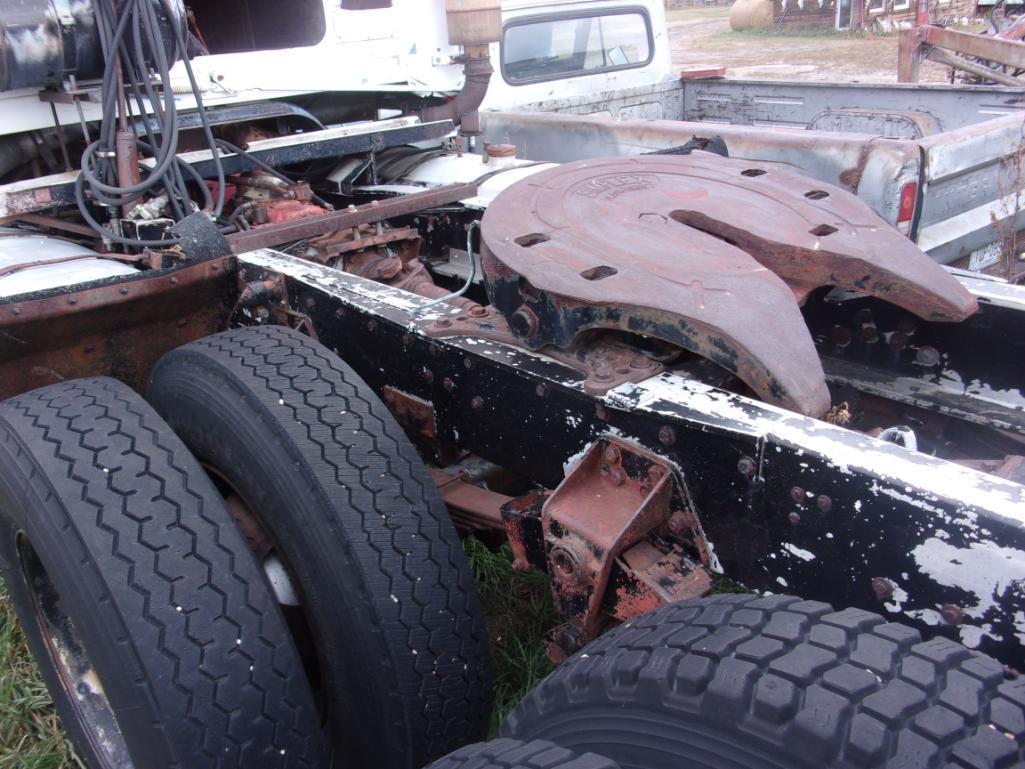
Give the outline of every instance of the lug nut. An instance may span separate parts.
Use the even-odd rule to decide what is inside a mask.
[[[676,437],[675,430],[666,424],[659,429],[658,435],[658,439],[664,446],[669,446],[675,443]]]
[[[819,510],[824,513],[828,513],[831,509],[833,504],[831,498],[826,495],[819,495],[816,499],[816,504]]]
[[[753,476],[756,467],[754,461],[748,457],[743,457],[738,461],[737,470],[743,475],[749,477]]]
[[[795,526],[800,524],[801,520],[800,515],[795,512],[791,512],[788,517],[790,524]]]
[[[474,410],[480,410],[483,406],[484,402],[482,396],[474,396],[471,400],[470,406]]]
[[[789,493],[791,498],[793,502],[802,502],[804,499],[805,492],[800,486],[795,486],[791,488]]]

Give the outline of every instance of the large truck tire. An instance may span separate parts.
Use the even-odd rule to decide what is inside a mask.
[[[65,381],[0,402],[0,568],[10,596],[63,723],[85,765],[97,769],[227,769],[242,766],[324,768],[327,753],[302,664],[271,589],[213,485],[188,451],[149,405],[127,387],[109,378]]]
[[[619,769],[618,765],[610,759],[589,753],[579,755],[552,743],[541,740],[527,742],[505,738],[466,746],[431,764],[427,769]]]
[[[378,769],[414,769],[486,734],[492,701],[489,653],[484,618],[470,571],[448,512],[416,451],[377,395],[336,355],[310,338],[282,326],[242,328],[202,339],[167,353],[153,369],[147,397],[214,477],[219,479],[265,544],[261,554],[281,561],[294,589],[315,652],[315,672],[339,762]]]
[[[674,603],[620,626],[580,651],[538,686],[509,714],[501,733],[519,739],[546,739],[574,751],[593,751],[616,760],[625,769],[767,769],[962,767],[976,769],[1023,766],[1025,680],[1005,671],[997,661],[940,637],[922,643],[918,631],[859,609],[834,610],[829,605],[785,596],[725,595]]]

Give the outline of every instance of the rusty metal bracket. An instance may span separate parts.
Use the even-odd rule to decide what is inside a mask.
[[[409,214],[417,213],[427,209],[456,202],[474,196],[477,190],[476,183],[448,185],[381,201],[375,200],[365,205],[263,226],[229,235],[227,239],[232,252],[236,254],[289,242],[324,236],[330,233]]]
[[[665,366],[640,352],[637,348],[609,338],[598,338],[578,342],[565,349],[551,347],[545,348],[545,354],[585,375],[584,390],[590,394],[601,395],[624,383],[642,381],[663,372]],[[425,330],[428,335],[437,338],[457,337],[461,336],[488,339],[520,348],[524,344],[511,330],[505,318],[493,308],[477,306],[470,308],[455,316],[445,316],[431,322]]]
[[[549,654],[558,659],[597,636],[610,617],[622,620],[672,600],[706,593],[711,589],[707,545],[683,479],[669,464],[655,455],[608,436],[594,443],[545,503],[541,515],[545,550],[555,596],[567,622],[549,636]]]
[[[985,79],[1015,87],[1025,86],[1025,81],[985,66],[966,57],[992,62],[1019,70],[1025,68],[1025,43],[1002,35],[988,36],[948,29],[932,25],[924,25],[900,31],[898,45],[898,83],[919,82],[919,65],[923,59],[929,58]]]

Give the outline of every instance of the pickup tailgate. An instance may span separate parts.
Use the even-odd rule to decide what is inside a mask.
[[[1011,240],[1024,221],[1021,215],[1025,182],[1022,165],[1025,140],[1025,116],[1016,113],[917,140],[922,153],[922,189],[917,236],[918,245],[941,263],[954,263],[975,271],[1000,264],[1002,244]]]

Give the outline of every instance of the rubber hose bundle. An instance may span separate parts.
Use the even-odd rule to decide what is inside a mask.
[[[178,239],[144,240],[122,236],[100,223],[93,215],[84,195],[87,185],[93,202],[112,207],[123,206],[142,195],[166,194],[174,219],[181,220],[199,208],[208,212],[215,219],[221,215],[224,205],[225,176],[215,140],[189,58],[184,32],[177,15],[166,0],[95,0],[96,18],[105,59],[102,87],[102,116],[98,138],[85,148],[75,189],[76,202],[84,219],[103,236],[113,242],[135,247],[165,247],[179,243]],[[171,85],[170,68],[179,57],[183,61],[200,117],[204,136],[215,162],[218,183],[216,201],[199,173],[178,157],[178,131],[177,110]],[[122,82],[125,88],[124,103],[129,113],[136,111],[145,134],[136,140],[139,156],[152,158],[152,166],[140,164],[141,180],[133,185],[117,179],[115,152]],[[165,43],[156,4],[159,3],[173,34],[169,43]],[[193,201],[188,182],[194,182],[202,197],[201,202]]]

